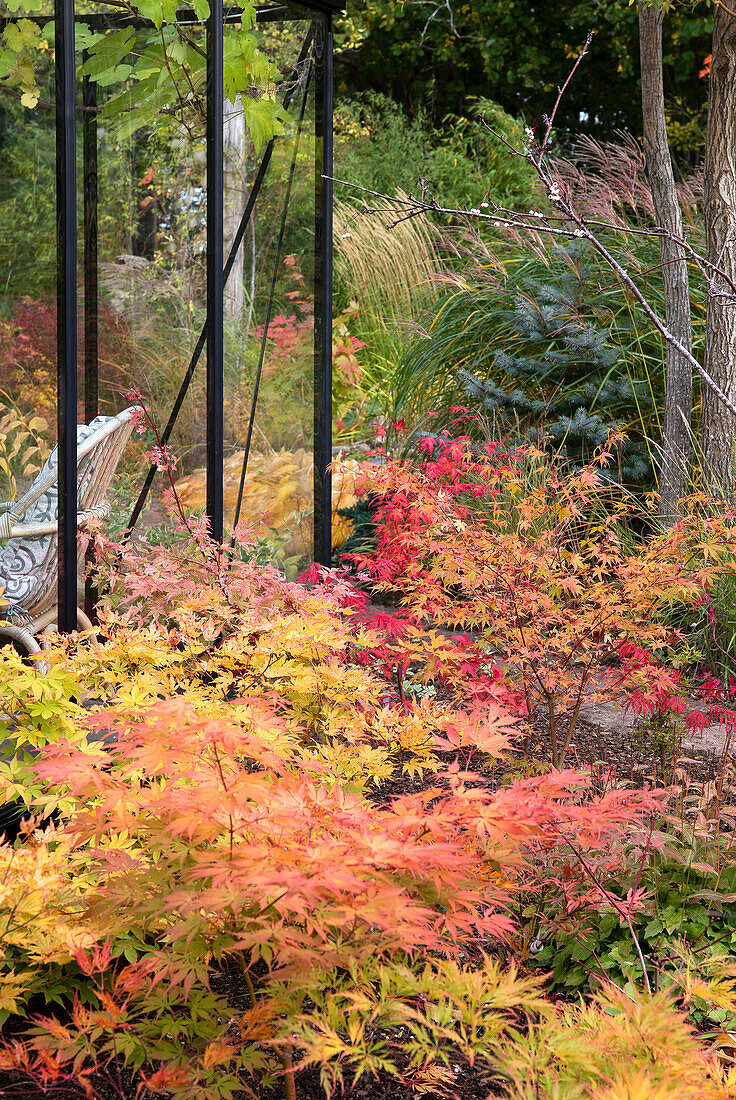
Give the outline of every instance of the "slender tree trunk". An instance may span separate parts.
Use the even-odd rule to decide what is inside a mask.
[[[245,117],[238,95],[235,104],[225,100],[224,109],[224,220],[223,227],[225,256],[227,256],[238,227],[243,208],[245,188],[246,135]],[[241,244],[225,290],[224,308],[227,316],[234,320],[241,317],[245,303],[244,269],[244,245]]]
[[[704,181],[704,202],[707,258],[724,269],[731,278],[736,277],[736,16],[724,5],[716,5],[715,9],[708,109]],[[704,388],[702,442],[706,472],[714,491],[729,491],[735,482],[736,420],[709,388]],[[736,400],[736,306],[725,294],[725,288],[715,288],[724,290],[724,295],[710,294],[707,303],[705,369],[731,400]]]
[[[662,30],[664,11],[640,0],[638,8],[641,67],[643,146],[657,225],[679,237],[683,234],[682,215],[677,196],[665,118],[662,58]],[[679,350],[666,343],[666,383],[662,451],[659,485],[660,495],[660,518],[667,523],[674,522],[679,512],[678,502],[687,493],[687,476],[691,450],[690,428],[692,408],[692,367]],[[660,244],[666,319],[668,327],[684,347],[691,350],[692,340],[688,273],[685,250],[667,237],[661,237]]]

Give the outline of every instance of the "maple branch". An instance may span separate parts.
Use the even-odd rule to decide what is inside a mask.
[[[557,738],[556,719],[554,701],[555,697],[554,694],[545,689],[544,693],[546,697],[548,710],[548,717],[550,728],[550,739],[552,759],[552,766],[558,768],[558,751]]]
[[[576,728],[584,696],[584,691],[591,674],[594,658],[592,655],[585,671],[581,677],[575,705],[569,724],[564,744],[562,748],[561,757],[561,765],[564,761],[573,735]]]
[[[284,1074],[285,1096],[286,1100],[297,1100],[294,1071],[291,1055],[286,1052],[279,1056],[283,1067]]]
[[[251,1003],[252,1008],[255,1009],[257,1004],[257,999],[255,990],[246,961],[242,952],[238,952],[237,957],[237,961],[240,967],[243,978],[247,988]]]
[[[655,311],[638,287],[634,279],[590,229],[590,223],[574,210],[567,200],[563,200],[559,187],[555,190],[556,181],[540,172],[540,178],[550,191],[550,199],[566,216],[566,220],[573,223],[574,228],[552,226],[540,211],[540,220],[532,222],[527,216],[517,212],[484,214],[480,209],[452,208],[414,199],[401,200],[366,188],[359,188],[389,203],[400,203],[411,206],[419,213],[433,213],[452,218],[473,218],[489,222],[496,227],[565,238],[585,238],[615,272],[620,282],[627,286],[642,307],[645,313],[665,341],[678,351],[732,415],[736,416],[736,406],[689,350],[681,343]],[[708,292],[710,297],[723,296],[722,292],[715,291],[709,283]],[[525,158],[537,169],[533,155]],[[377,213],[375,209],[365,208],[361,213]],[[650,235],[664,235],[664,231],[654,234],[648,230],[642,232]],[[335,177],[333,182],[346,183]],[[703,265],[708,262],[700,256]],[[359,186],[347,183],[347,186]]]
[[[225,794],[229,793],[229,788],[224,773],[216,742],[213,741],[212,748],[217,769]],[[232,811],[228,811],[229,831],[229,848],[230,858],[233,859],[234,843],[234,825]]]
[[[168,457],[170,453],[162,442],[158,427],[141,391],[135,388],[123,393],[126,398],[132,401],[141,408],[145,423],[154,433],[157,444],[157,451],[163,466],[158,468],[163,468],[167,475],[172,493],[182,522],[192,538],[194,538],[194,534],[184,510],[180,497],[176,489],[173,478],[171,461]]]
[[[569,838],[565,836],[564,832],[560,832],[572,853],[578,861],[587,875],[599,891],[606,902],[611,905],[621,918],[626,922],[636,950],[640,963],[647,993],[651,996],[652,990],[644,957],[639,940],[634,930],[629,909],[622,907],[619,902],[603,885],[593,870]]]
[[[582,960],[578,960],[579,964],[584,968],[589,975],[596,978],[600,981],[602,979],[608,983],[619,992],[626,996],[635,1004],[637,1000],[622,986],[615,982],[608,974],[594,947],[579,937],[577,942],[581,942],[590,952],[600,968],[600,973],[596,973],[593,969],[588,967]]]

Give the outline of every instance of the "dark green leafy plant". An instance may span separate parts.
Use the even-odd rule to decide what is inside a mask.
[[[686,954],[706,966],[736,952],[736,914],[732,903],[736,893],[736,864],[727,839],[708,835],[701,813],[699,825],[692,827],[680,824],[644,842],[643,850],[630,852],[628,873],[618,876],[611,889],[623,904],[638,890],[644,899],[640,911],[632,915],[633,931],[641,949],[653,987],[663,989],[680,983]],[[566,997],[612,983],[631,991],[642,986],[643,974],[635,939],[618,913],[610,906],[602,912],[582,911],[561,917],[559,908],[553,915],[551,897],[529,905],[525,912],[534,965],[551,971],[551,990]],[[703,1001],[691,1011],[697,1023],[733,1025],[733,1015]],[[705,800],[702,791],[689,799],[689,806]]]
[[[336,119],[335,174],[342,179],[383,194],[394,195],[397,191],[416,192],[421,181],[448,205],[462,206],[475,205],[483,194],[490,191],[497,202],[530,205],[537,194],[534,178],[525,161],[510,156],[502,138],[517,147],[523,142],[523,125],[490,99],[477,99],[465,116],[446,116],[441,127],[433,127],[424,112],[419,111],[410,117],[390,98],[378,93],[363,93],[339,107]],[[360,193],[342,188],[339,193],[341,198],[360,198]]]
[[[356,553],[364,553],[375,547],[376,533],[376,511],[380,502],[372,493],[358,498],[352,506],[338,510],[338,515],[351,521],[351,528],[347,539],[336,555],[336,565],[347,565],[350,561],[349,555]]]

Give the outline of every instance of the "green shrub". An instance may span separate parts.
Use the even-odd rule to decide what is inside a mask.
[[[665,834],[653,835],[650,849],[631,853],[628,874],[618,875],[613,891],[625,903],[629,890],[641,890],[645,899],[640,910],[632,916],[632,927],[641,949],[653,987],[663,989],[680,983],[686,954],[706,969],[736,952],[736,918],[731,901],[736,885],[736,868],[731,845],[725,836],[708,837],[701,816],[695,827],[672,825]],[[561,920],[559,908],[553,915],[549,897],[539,909],[534,903],[527,908],[528,927],[535,965],[551,972],[550,990],[567,997],[613,982],[631,993],[643,986],[643,970],[630,929],[612,908],[605,912],[579,911]],[[733,1026],[733,1014],[701,1001],[692,1011],[695,1022]]]
[[[533,174],[527,163],[511,154],[498,134],[520,149],[523,138],[523,125],[490,100],[477,100],[466,117],[447,115],[441,128],[433,128],[423,112],[409,118],[393,100],[379,93],[365,93],[343,105],[336,114],[335,176],[352,183],[390,196],[401,190],[416,193],[421,180],[448,207],[475,206],[489,191],[499,202],[529,204],[536,194]],[[359,192],[337,187],[340,198],[360,198]]]

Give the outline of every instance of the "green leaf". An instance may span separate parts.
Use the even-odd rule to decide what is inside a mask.
[[[118,140],[125,141],[134,133],[138,130],[153,123],[158,115],[158,110],[155,103],[150,103],[140,104],[135,113],[131,113],[122,122],[117,132]]]
[[[279,103],[263,98],[259,99],[245,98],[242,102],[247,125],[256,149],[260,149],[262,145],[274,136],[283,134],[286,115]],[[230,94],[231,89],[225,92],[228,98],[234,101],[235,96]]]
[[[661,919],[666,930],[670,934],[683,923],[683,915],[681,909],[676,909],[672,906],[667,906],[663,911],[661,915]]]
[[[153,22],[156,28],[160,29],[163,23],[163,9],[161,0],[138,0],[136,5],[142,17],[149,19]]]
[[[113,69],[99,74],[96,79],[96,82],[99,87],[108,87],[117,83],[126,81],[133,71],[132,66],[120,64]]]
[[[120,64],[130,53],[136,35],[130,27],[100,37],[98,41],[90,46],[89,58],[81,67],[82,74],[91,77],[101,84],[111,83],[116,79],[125,79],[116,73],[117,68]]]
[[[95,44],[105,38],[105,34],[100,32],[94,32],[87,24],[81,23],[76,24],[75,39],[76,50],[81,50],[88,49]],[[41,34],[46,37],[44,33],[45,27]]]
[[[8,24],[5,30],[4,38],[9,49],[19,53],[23,48],[36,46],[40,39],[40,29],[36,23],[26,19],[22,19],[14,23]]]

